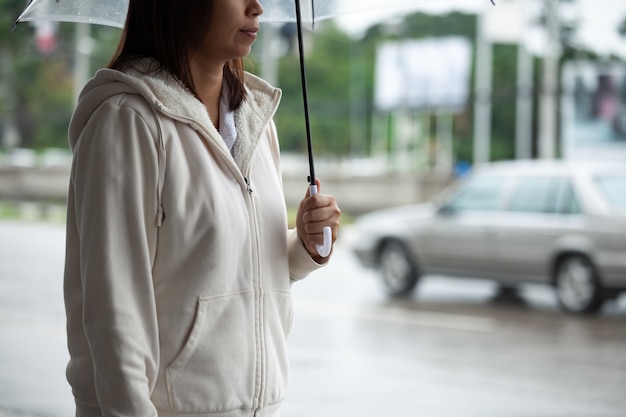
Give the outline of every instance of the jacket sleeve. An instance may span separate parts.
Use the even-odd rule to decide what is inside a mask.
[[[295,228],[287,230],[287,239],[290,277],[293,282],[304,278],[312,272],[324,266],[314,261],[300,239]],[[269,127],[270,141],[274,162],[281,186],[282,188],[282,171],[280,167],[280,152],[277,132],[275,124],[272,120]]]
[[[289,229],[288,234],[289,268],[291,281],[297,281],[304,278],[314,271],[325,266],[327,264],[320,264],[314,261],[302,242],[295,229]]]
[[[108,102],[98,108],[82,132],[74,151],[75,157],[72,176],[76,229],[79,242],[80,281],[83,312],[68,311],[68,315],[82,314],[83,334],[89,348],[93,365],[93,388],[73,386],[77,402],[85,389],[96,391],[84,394],[89,397],[94,394],[102,416],[158,416],[150,398],[157,376],[159,355],[158,331],[154,292],[151,271],[156,249],[157,231],[156,223],[157,209],[158,154],[153,132],[142,116],[130,107]]]

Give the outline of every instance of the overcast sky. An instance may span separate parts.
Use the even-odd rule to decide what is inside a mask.
[[[578,34],[578,42],[594,50],[601,55],[607,55],[611,53],[615,53],[626,58],[626,38],[621,38],[617,32],[617,27],[626,17],[626,0],[575,0],[574,6],[568,8],[562,12],[577,16],[580,23]],[[489,0],[415,0],[419,5],[413,10],[436,13],[447,12],[451,10],[458,10],[470,12],[476,12],[482,10],[490,14],[494,9]],[[349,15],[338,20],[341,25],[351,32],[357,34],[370,24],[377,21],[391,19],[398,14],[381,8],[369,13],[361,13]],[[529,4],[537,4],[538,0],[519,0]],[[506,2],[515,0],[496,0],[496,4]],[[359,0],[342,0],[352,2]],[[535,43],[540,44],[534,36]],[[386,2],[381,0],[382,5]]]

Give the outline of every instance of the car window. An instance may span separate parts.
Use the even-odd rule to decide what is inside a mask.
[[[456,212],[463,211],[493,211],[499,209],[500,204],[507,179],[503,177],[477,177],[470,180],[445,207]]]
[[[557,201],[556,199],[557,204],[555,208],[555,212],[563,214],[581,214],[582,212],[579,202],[574,189],[572,185],[569,181],[562,181],[559,188],[558,196]]]
[[[595,181],[603,195],[611,206],[622,209],[626,208],[626,176],[620,176],[617,175],[613,176],[604,176],[596,177]]]
[[[546,178],[528,178],[520,181],[517,186],[508,207],[509,211],[519,211],[537,213],[542,213],[550,211],[550,194],[554,195],[554,181]]]
[[[533,177],[520,180],[509,203],[508,207],[508,211],[538,213],[550,213],[573,214],[580,213],[580,206],[574,190],[569,181],[563,178]]]

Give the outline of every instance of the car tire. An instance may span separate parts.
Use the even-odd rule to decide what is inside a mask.
[[[417,266],[406,247],[402,242],[392,240],[385,243],[382,247],[379,254],[379,262],[382,279],[386,292],[392,296],[401,296],[409,294],[415,287],[419,278],[419,274]]]
[[[598,311],[604,302],[602,288],[595,269],[592,263],[587,257],[579,255],[572,255],[561,259],[556,266],[555,277],[556,294],[560,305],[564,310],[575,313],[590,313]]]

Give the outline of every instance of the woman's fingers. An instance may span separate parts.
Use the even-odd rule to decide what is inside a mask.
[[[318,244],[323,243],[323,228],[330,225],[332,231],[333,243],[336,239],[338,230],[341,212],[337,204],[334,196],[321,194],[317,194],[304,201],[303,206],[303,213],[304,231],[312,241]]]
[[[319,178],[316,182],[318,193],[311,196],[310,187],[299,206],[297,218],[297,227],[300,237],[310,254],[316,259],[318,259],[316,245],[322,245],[324,241],[323,229],[327,226],[331,228],[332,244],[336,241],[338,235],[339,223],[341,212],[334,196],[319,193],[320,187]]]

